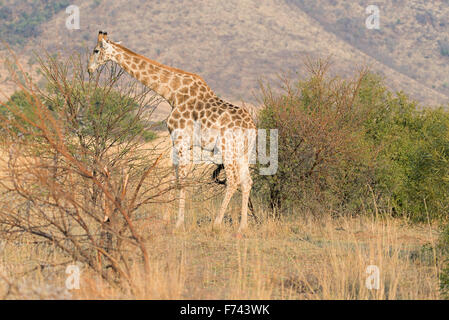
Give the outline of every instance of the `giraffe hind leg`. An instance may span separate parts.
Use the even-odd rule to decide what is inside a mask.
[[[222,222],[225,213],[229,203],[233,195],[237,189],[237,184],[235,172],[235,164],[227,164],[229,165],[225,165],[226,181],[226,189],[224,198],[220,208],[220,210],[215,220],[214,225],[216,227],[218,227]]]
[[[247,218],[249,199],[250,193],[252,186],[252,181],[249,170],[248,161],[243,161],[239,163],[239,178],[241,185],[242,197],[241,220],[239,230],[241,232],[246,229],[248,224],[247,222]]]

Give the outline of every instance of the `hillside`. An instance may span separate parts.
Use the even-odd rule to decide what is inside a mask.
[[[409,1],[394,1],[381,6],[381,30],[366,30],[364,22],[366,17],[364,1],[347,2],[331,0],[310,1],[306,0],[245,1],[229,0],[154,1],[118,0],[113,2],[90,0],[78,1],[81,11],[81,29],[72,31],[65,29],[65,21],[68,15],[55,4],[49,9],[52,13],[45,14],[35,33],[14,44],[15,50],[22,53],[27,63],[33,51],[44,48],[52,52],[82,52],[93,47],[98,30],[107,30],[113,40],[120,41],[126,46],[163,63],[201,74],[218,94],[231,101],[246,101],[255,102],[259,80],[275,81],[281,72],[302,72],[304,58],[333,56],[334,72],[341,74],[351,74],[358,66],[366,64],[386,77],[388,83],[394,90],[404,90],[420,101],[433,105],[446,103],[449,99],[449,58],[444,50],[448,37],[449,4],[447,0],[433,3],[421,0]],[[25,8],[30,2],[8,0],[0,2],[0,13],[5,12],[5,8]],[[52,1],[59,4],[65,1]]]
[[[317,20],[327,31],[335,34],[342,40],[362,51],[383,64],[444,94],[449,95],[449,0],[438,1],[400,0],[380,2],[380,30],[370,30],[361,27],[367,16],[364,12],[368,1],[289,0],[310,16]]]

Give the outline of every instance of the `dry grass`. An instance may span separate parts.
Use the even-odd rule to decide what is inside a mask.
[[[164,210],[175,210],[169,206],[148,208],[149,218],[140,222],[139,229],[146,230],[150,259],[150,273],[145,277],[141,266],[138,262],[131,266],[135,286],[131,291],[110,287],[85,267],[82,271],[80,289],[68,291],[65,287],[65,260],[54,247],[41,247],[38,243],[14,242],[2,242],[0,248],[0,273],[4,278],[0,283],[0,297],[19,298],[127,299],[131,298],[144,299],[439,299],[438,284],[439,265],[432,249],[438,234],[433,227],[424,225],[412,226],[401,220],[389,218],[372,219],[368,217],[314,218],[310,215],[303,214],[285,221],[277,221],[266,218],[260,225],[253,224],[243,238],[236,236],[239,207],[236,198],[226,223],[220,231],[212,231],[211,220],[216,211],[218,201],[212,200],[200,203],[190,201],[185,230],[173,231],[173,223],[165,224],[158,218]],[[380,290],[368,290],[365,285],[367,276],[366,267],[374,264],[380,268]]]

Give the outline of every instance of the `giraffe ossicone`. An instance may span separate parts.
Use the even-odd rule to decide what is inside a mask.
[[[252,184],[249,168],[249,163],[255,140],[256,125],[247,110],[224,101],[215,94],[201,77],[195,74],[164,65],[134,52],[116,42],[110,40],[106,32],[99,31],[97,43],[89,60],[88,70],[91,75],[99,67],[109,61],[116,63],[128,73],[163,98],[171,105],[172,109],[167,121],[167,125],[172,139],[173,147],[180,159],[188,158],[194,141],[200,148],[208,151],[211,147],[219,149],[226,176],[226,188],[225,195],[214,225],[220,225],[222,221],[229,202],[240,184],[242,196],[241,221],[239,231],[243,231],[247,226],[247,213],[249,196]],[[173,161],[176,175],[179,185],[179,208],[176,226],[181,227],[184,222],[185,200],[185,187],[183,182],[188,174],[188,164],[184,161]],[[195,138],[195,127],[200,125],[200,136]]]

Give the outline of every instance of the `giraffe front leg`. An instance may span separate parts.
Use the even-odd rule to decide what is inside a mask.
[[[245,231],[243,230],[247,229],[248,224],[247,221],[247,216],[248,202],[250,193],[250,189],[247,191],[242,191],[242,205],[241,220],[240,225],[238,231],[239,233]],[[242,188],[243,190],[243,185]]]
[[[170,211],[168,208],[163,214],[162,219],[164,222],[169,223],[170,219]]]
[[[170,187],[169,194],[170,203],[165,205],[165,210],[163,214],[162,218],[164,222],[169,223],[170,221],[171,216],[174,211],[174,207],[173,203],[175,202],[174,199],[177,199],[178,183],[178,169],[176,165],[173,165],[172,176],[172,177],[169,183]],[[170,200],[173,199],[173,201]]]
[[[248,226],[247,219],[247,215],[249,198],[252,185],[252,180],[250,176],[248,164],[246,163],[245,163],[241,165],[240,172],[241,181],[242,197],[242,202],[241,219],[240,226],[238,232],[240,233],[244,231],[247,227]]]
[[[190,162],[189,155],[190,139],[188,134],[187,136],[184,130],[176,130],[172,132],[173,148],[173,164],[175,169],[176,179],[177,186],[179,190],[179,203],[178,216],[175,227],[179,228],[184,225],[185,197],[185,186],[189,160]]]
[[[178,170],[178,177],[179,199],[179,208],[178,215],[175,227],[179,228],[184,225],[185,207],[185,179],[187,170],[187,166],[185,165],[179,165]]]

